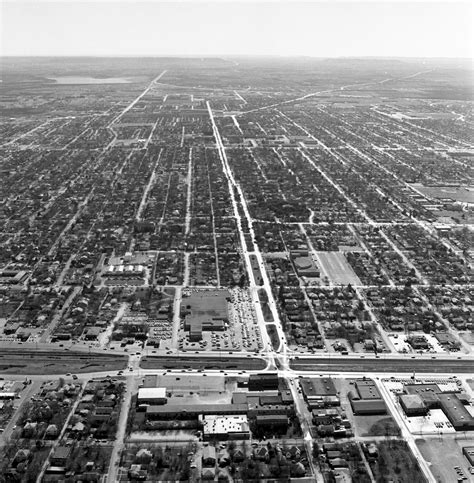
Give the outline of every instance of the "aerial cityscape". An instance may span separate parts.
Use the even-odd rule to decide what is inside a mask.
[[[474,482],[474,160],[473,65],[471,59],[427,57],[192,56],[92,56],[48,57],[5,56],[1,58],[0,259],[0,482],[166,482],[170,481],[367,483]]]

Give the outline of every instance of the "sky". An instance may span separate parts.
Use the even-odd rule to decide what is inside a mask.
[[[0,0],[0,20],[1,24],[0,55],[49,56],[91,55],[129,56],[196,55],[200,56],[251,55],[309,56],[320,57],[360,56],[436,57],[473,57],[473,2],[469,1],[345,1],[339,0],[317,1],[246,1],[222,0],[218,1],[100,0],[91,1],[75,0],[42,1]]]

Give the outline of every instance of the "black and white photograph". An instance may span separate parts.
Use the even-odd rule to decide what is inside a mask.
[[[463,0],[0,0],[0,483],[123,483],[127,482],[334,483],[474,483],[474,2]]]

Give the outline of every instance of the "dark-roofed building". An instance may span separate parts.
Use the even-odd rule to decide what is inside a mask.
[[[356,380],[355,386],[359,395],[361,399],[381,399],[381,395],[374,381],[369,379],[363,380]]]
[[[354,414],[359,415],[370,415],[387,414],[387,409],[385,403],[382,399],[368,399],[364,400],[360,399],[350,399],[351,406]]]
[[[316,397],[337,396],[337,391],[333,379],[328,377],[323,378],[301,378],[300,382],[303,393],[304,398],[307,400],[311,398]]]
[[[474,430],[474,418],[465,407],[456,395],[457,394],[439,394],[440,407],[456,431],[463,431]]]
[[[474,430],[474,418],[463,404],[468,402],[469,398],[465,394],[447,393],[443,393],[437,384],[409,384],[404,386],[405,392],[409,395],[417,395],[428,409],[436,409],[440,408],[449,420],[455,430],[462,431]],[[403,396],[400,396],[401,403]]]
[[[279,378],[277,372],[273,373],[251,374],[249,377],[248,387],[249,391],[275,390],[278,390],[279,386]]]
[[[256,415],[256,422],[257,426],[278,426],[283,427],[281,426],[288,427],[288,417],[283,414],[273,414],[269,415]]]
[[[260,396],[260,404],[263,405],[281,405],[282,403],[282,399],[280,395],[264,395]]]
[[[419,395],[422,400],[429,409],[439,407],[439,402],[438,395],[442,392],[437,384],[409,384],[404,386],[404,389],[406,393],[411,395],[415,394]]]
[[[173,418],[182,419],[193,419],[200,415],[210,415],[214,414],[219,415],[230,414],[246,414],[248,409],[248,404],[175,404],[169,405],[158,406],[154,405],[146,407],[146,418],[156,420]]]
[[[474,466],[474,446],[470,446],[466,447],[463,447],[462,450],[463,453],[466,458],[471,466]]]
[[[386,405],[374,381],[365,378],[355,381],[355,387],[356,391],[349,391],[348,396],[354,414],[359,415],[386,414],[387,410]]]
[[[422,416],[426,415],[429,411],[429,409],[422,398],[419,394],[406,394],[399,397],[400,404],[404,411],[407,416]]]

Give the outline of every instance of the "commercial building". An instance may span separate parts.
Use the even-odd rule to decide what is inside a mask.
[[[194,342],[202,340],[202,331],[219,331],[224,330],[229,319],[228,306],[228,302],[230,299],[230,293],[226,290],[208,290],[204,291],[193,291],[190,296],[183,299],[181,307],[181,313],[184,317],[184,330],[189,331],[190,335],[190,341]]]
[[[399,400],[402,408],[407,416],[422,416],[426,415],[429,411],[429,409],[422,398],[419,394],[406,394],[400,396]]]
[[[365,378],[355,381],[355,391],[349,391],[348,396],[354,414],[359,415],[367,415],[386,414],[387,410],[386,405],[374,381]]]
[[[297,272],[300,277],[306,276],[304,277],[316,278],[320,276],[320,272],[312,259],[309,255],[307,250],[296,250],[290,252],[291,259],[292,259]]]
[[[0,285],[9,285],[7,286],[16,285],[22,285],[27,280],[28,276],[28,272],[23,270],[19,270],[1,269],[0,272]]]
[[[248,387],[250,392],[251,391],[274,390],[278,390],[279,386],[279,379],[277,373],[264,373],[260,374],[251,374],[249,377]]]
[[[160,387],[147,387],[145,388],[140,388],[138,391],[137,404],[139,405],[144,404],[157,405],[166,404],[167,400],[166,388]]]
[[[274,426],[283,427],[288,427],[289,420],[287,416],[283,414],[274,414],[270,415],[257,415],[255,420],[257,426],[267,426],[276,427]]]
[[[303,378],[300,380],[303,396],[310,409],[313,409],[328,406],[336,406],[340,405],[340,400],[337,394],[337,391],[333,379],[328,377],[320,378]]]
[[[250,434],[248,420],[246,415],[228,415],[224,416],[218,415],[204,415],[199,418],[202,424],[203,430],[203,437],[204,441],[215,440],[221,440],[250,439]]]
[[[452,392],[447,392],[443,393],[438,385],[432,384],[408,384],[404,386],[404,391],[408,394],[400,396],[400,402],[407,416],[416,415],[416,411],[421,412],[421,403],[427,408],[425,414],[431,409],[441,409],[456,431],[465,431],[474,430],[474,418],[463,404],[469,404],[469,397],[463,394],[459,394]],[[403,406],[412,401],[413,408]]]
[[[465,407],[456,394],[438,394],[440,407],[456,431],[469,431],[474,430],[474,418]]]
[[[151,405],[146,408],[146,419],[155,420],[166,420],[171,418],[180,419],[195,419],[201,415],[231,415],[246,414],[248,410],[248,404],[174,404],[172,405]]]
[[[365,379],[363,380],[358,380],[355,382],[355,386],[359,395],[360,399],[383,399],[374,381],[369,379]]]
[[[350,399],[351,406],[354,414],[359,415],[379,415],[387,413],[387,409],[384,401],[380,399],[364,400]]]

